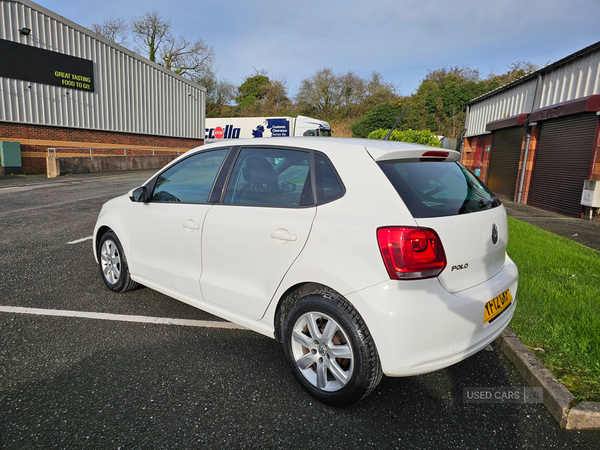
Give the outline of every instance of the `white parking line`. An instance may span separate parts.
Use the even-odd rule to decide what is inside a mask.
[[[90,236],[83,238],[66,243],[69,244],[74,244],[82,242],[93,239],[93,236]]]
[[[147,316],[124,315],[107,313],[100,313],[77,311],[44,309],[4,306],[0,306],[0,312],[20,314],[25,314],[66,317],[71,317],[131,322],[176,325],[209,328],[238,329],[246,329],[238,325],[228,322],[208,321],[153,317]]]

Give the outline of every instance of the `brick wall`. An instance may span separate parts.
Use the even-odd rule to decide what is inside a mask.
[[[474,172],[474,160],[477,147],[483,144],[484,148],[480,178],[484,183],[488,183],[490,158],[493,151],[493,135],[484,135],[469,138],[465,138],[462,162],[469,169]],[[521,202],[526,204],[528,197],[533,167],[539,134],[540,129],[537,125],[532,127],[532,131],[529,146],[529,151],[526,164],[526,169],[523,187]],[[515,186],[515,198],[512,200],[516,201],[518,194],[518,186],[520,179],[524,156],[525,155],[526,135],[524,135],[522,143],[520,160],[517,181],[517,186]],[[492,146],[491,151],[487,151],[487,146]]]
[[[596,146],[594,160],[592,167],[592,172],[591,179],[593,180],[600,181],[600,132],[598,132],[597,135],[598,140],[596,144]]]
[[[482,150],[481,157],[482,159],[480,168],[481,172],[478,178],[485,183],[487,183],[489,172],[489,165],[491,153],[487,151],[488,146],[492,146],[493,136],[492,134],[478,136],[465,138],[463,147],[462,164],[474,173],[475,173],[475,158],[478,153],[476,149],[481,148]]]
[[[92,147],[94,155],[106,154],[123,155],[125,151],[129,155],[150,154],[154,152],[162,154],[175,154],[189,150],[203,144],[203,139],[192,139],[110,132],[92,130],[39,126],[0,122],[0,141],[13,141],[20,142],[21,146],[23,173],[30,174],[46,173],[46,159],[48,148],[63,147],[68,148],[63,150],[57,150],[57,154],[72,154],[89,153],[89,150],[76,150],[77,147]]]
[[[539,139],[540,129],[541,129],[539,125],[534,125],[531,132],[528,155],[525,167],[525,173],[522,192],[521,203],[527,204],[532,176],[532,172]],[[525,136],[520,160],[519,171],[519,178],[522,169],[525,150],[526,136]]]

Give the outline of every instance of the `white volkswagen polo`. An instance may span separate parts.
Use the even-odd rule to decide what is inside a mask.
[[[104,282],[112,291],[125,292],[140,284],[282,342],[284,355],[294,376],[311,395],[328,404],[346,405],[364,398],[377,386],[383,374],[394,377],[420,374],[438,370],[467,358],[489,344],[508,325],[516,306],[518,270],[506,253],[508,232],[505,208],[480,181],[459,163],[459,152],[400,142],[326,138],[274,138],[231,141],[199,147],[174,160],[140,187],[103,205],[94,232],[93,248]]]

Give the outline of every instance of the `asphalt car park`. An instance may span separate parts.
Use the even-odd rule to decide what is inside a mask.
[[[6,448],[136,448],[244,447],[291,448],[307,447],[464,448],[598,448],[600,432],[570,432],[560,428],[541,403],[464,403],[464,387],[523,387],[525,383],[511,363],[493,346],[454,366],[430,374],[404,378],[384,378],[376,390],[363,401],[347,408],[331,408],[312,399],[295,381],[283,359],[281,346],[271,339],[241,328],[228,328],[222,320],[146,288],[119,295],[106,289],[92,254],[90,237],[102,203],[143,183],[152,172],[133,172],[66,176],[53,180],[25,177],[0,179],[0,296],[0,337],[0,446]],[[149,323],[155,318],[181,320],[175,323]]]

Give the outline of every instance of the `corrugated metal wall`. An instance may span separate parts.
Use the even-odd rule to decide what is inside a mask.
[[[466,127],[467,131],[466,137],[481,135],[485,133],[487,123],[496,120],[516,115],[526,111],[531,111],[536,85],[536,79],[531,79],[512,88],[500,92],[496,95],[485,98],[480,101],[469,106],[468,122]]]
[[[541,108],[563,102],[600,93],[600,50],[572,60],[544,74],[544,79],[539,103],[535,105],[535,109]]]
[[[523,113],[529,113],[534,110],[559,103],[600,93],[600,49],[596,49],[584,55],[574,57],[555,67],[550,66],[547,70],[542,68],[538,73],[539,75],[499,91],[469,105],[469,114],[466,121],[467,137],[480,135],[486,132],[486,124],[493,121]],[[539,83],[536,89],[537,79]]]
[[[94,33],[55,14],[27,0],[15,1],[0,0],[0,38],[94,61],[95,92],[89,92],[0,77],[0,121],[64,127],[69,127],[198,139],[204,139],[205,90],[198,85],[182,78],[144,59],[124,48],[103,39],[96,38]],[[30,36],[21,36],[19,30],[24,26],[32,30]]]

